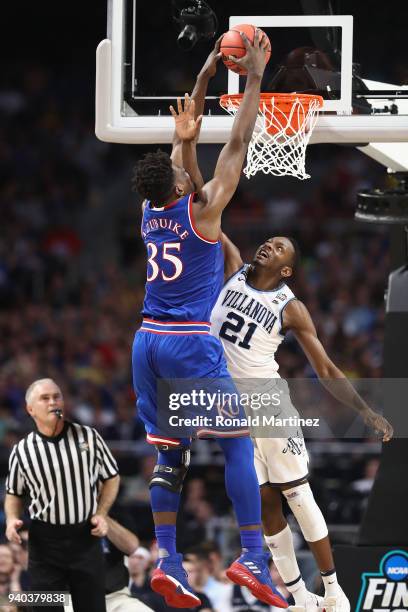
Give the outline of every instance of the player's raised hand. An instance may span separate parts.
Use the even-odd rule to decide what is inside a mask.
[[[209,55],[200,72],[200,75],[206,76],[212,78],[216,73],[217,68],[217,64],[222,55],[220,51],[220,47],[221,41],[223,37],[223,33],[217,40],[213,49]]]
[[[184,109],[181,98],[177,98],[177,113],[173,106],[170,106],[170,111],[175,121],[175,127],[178,138],[183,141],[191,141],[198,137],[202,119],[202,115],[201,115],[195,119],[195,104],[194,100],[190,98],[186,92],[184,100]]]
[[[240,32],[244,44],[246,49],[246,53],[242,58],[237,58],[232,55],[228,56],[228,59],[232,60],[233,62],[247,70],[248,74],[254,74],[260,77],[263,75],[266,63],[266,57],[268,46],[268,38],[264,36],[258,28],[256,28],[254,37],[253,46],[244,32]]]
[[[366,424],[374,429],[376,433],[381,434],[383,442],[387,442],[391,440],[393,436],[394,431],[392,425],[381,415],[370,409],[364,414],[364,420]]]

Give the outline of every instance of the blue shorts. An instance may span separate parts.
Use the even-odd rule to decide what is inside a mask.
[[[140,329],[136,332],[133,344],[132,355],[133,385],[137,399],[138,415],[144,423],[147,434],[147,441],[151,443],[160,442],[160,433],[167,442],[170,438],[164,435],[158,417],[158,396],[157,391],[158,379],[221,379],[222,388],[229,392],[236,391],[234,383],[228,371],[221,342],[209,333],[209,325],[203,328],[203,324],[189,324],[187,330],[184,323],[176,324],[148,322],[144,320]],[[180,444],[180,440],[175,439],[175,444]]]

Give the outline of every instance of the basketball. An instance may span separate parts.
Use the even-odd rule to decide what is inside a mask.
[[[247,71],[228,58],[229,54],[240,58],[246,54],[246,49],[242,38],[241,37],[240,32],[244,32],[251,44],[253,44],[256,26],[249,24],[241,24],[235,26],[225,33],[221,41],[220,49],[223,61],[227,68],[241,75],[245,75]],[[260,30],[261,34],[261,40],[265,35],[268,40],[266,59],[265,64],[269,61],[271,54],[271,44],[269,39],[264,31]]]

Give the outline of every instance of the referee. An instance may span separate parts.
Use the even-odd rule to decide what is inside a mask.
[[[70,591],[74,612],[105,612],[105,589],[103,553],[100,539],[106,535],[108,528],[106,516],[116,497],[120,485],[117,465],[103,439],[93,428],[63,420],[64,404],[61,391],[53,379],[40,379],[31,384],[26,393],[27,410],[35,422],[37,428],[15,445],[11,453],[6,488],[5,512],[6,516],[6,535],[9,541],[20,543],[18,529],[22,527],[23,497],[27,495],[30,501],[29,510],[31,521],[29,532],[29,571],[32,591]],[[60,604],[47,608],[56,612],[63,612],[64,608]],[[36,611],[41,612],[41,607],[32,607]]]

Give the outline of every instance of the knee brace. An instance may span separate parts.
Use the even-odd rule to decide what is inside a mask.
[[[175,493],[181,493],[183,484],[188,468],[190,461],[190,448],[186,447],[181,447],[178,449],[171,449],[166,445],[161,444],[157,445],[158,451],[158,462],[154,469],[150,480],[149,487],[160,486]]]
[[[303,535],[307,542],[315,542],[324,538],[328,535],[328,531],[326,523],[322,513],[316,502],[312,491],[308,482],[289,489],[282,491],[287,500],[288,504],[300,527]]]

